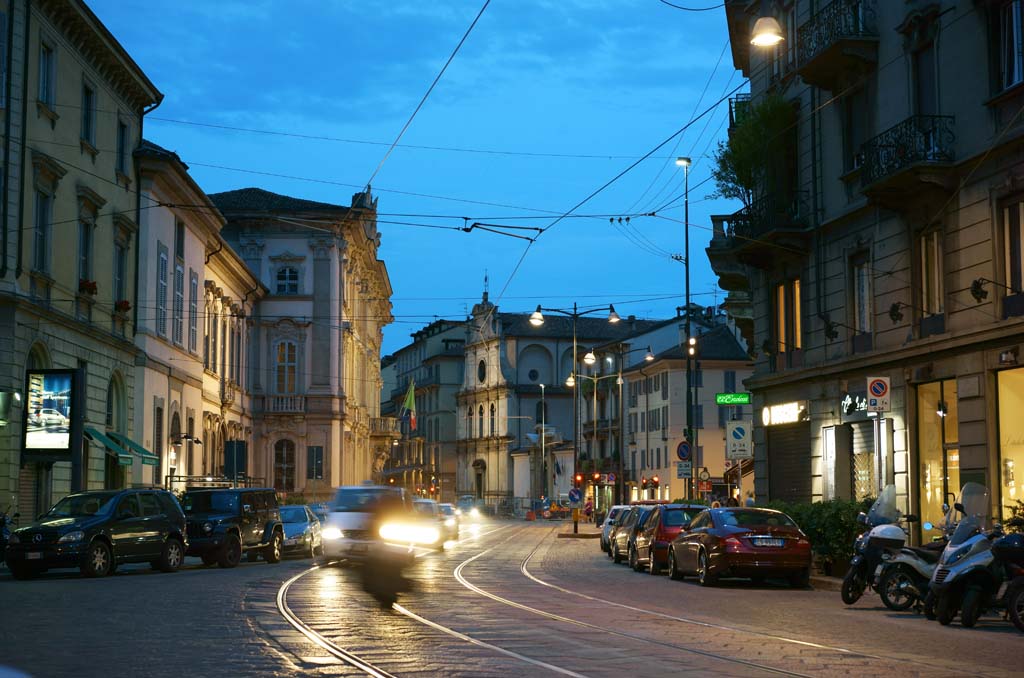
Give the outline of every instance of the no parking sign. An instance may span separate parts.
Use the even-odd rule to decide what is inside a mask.
[[[869,377],[867,380],[867,410],[875,412],[885,412],[890,410],[890,377]]]

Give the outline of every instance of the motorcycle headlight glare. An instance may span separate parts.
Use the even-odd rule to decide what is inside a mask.
[[[68,543],[79,542],[84,539],[84,532],[80,530],[76,530],[68,533],[62,536],[58,541],[60,543]]]

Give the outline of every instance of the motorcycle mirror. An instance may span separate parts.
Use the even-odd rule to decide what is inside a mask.
[[[944,503],[942,505],[942,509],[943,513],[944,513],[948,512],[950,508],[949,505],[950,504]]]
[[[954,507],[958,512],[966,514],[965,509],[962,503],[958,502],[954,504]]]
[[[933,529],[934,525],[930,522],[927,522],[923,523],[922,527],[925,531],[929,531]]]
[[[864,512],[860,512],[857,517],[857,521],[862,524],[867,524],[868,520],[867,516]]]
[[[20,513],[18,512],[16,512],[11,516],[12,520],[17,519],[20,517]]]

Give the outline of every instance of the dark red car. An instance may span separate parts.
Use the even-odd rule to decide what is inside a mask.
[[[688,526],[694,517],[707,508],[702,505],[662,504],[656,506],[639,529],[634,541],[634,547],[629,554],[629,563],[634,570],[639,572],[646,567],[650,574],[658,574],[668,563],[668,553],[669,545],[680,533],[683,527]]]
[[[678,580],[687,575],[696,575],[700,584],[706,586],[714,585],[720,577],[747,577],[758,583],[768,577],[786,577],[792,587],[806,587],[809,580],[811,560],[811,546],[806,536],[789,516],[781,512],[762,508],[740,507],[727,507],[706,510],[697,515],[670,545],[668,555],[668,565],[670,577]]]

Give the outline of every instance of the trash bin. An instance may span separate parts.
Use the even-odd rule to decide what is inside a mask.
[[[528,521],[534,521],[536,518],[535,512],[532,510],[527,510],[525,520]]]
[[[594,511],[594,523],[598,525],[603,524],[606,513],[605,511]]]

